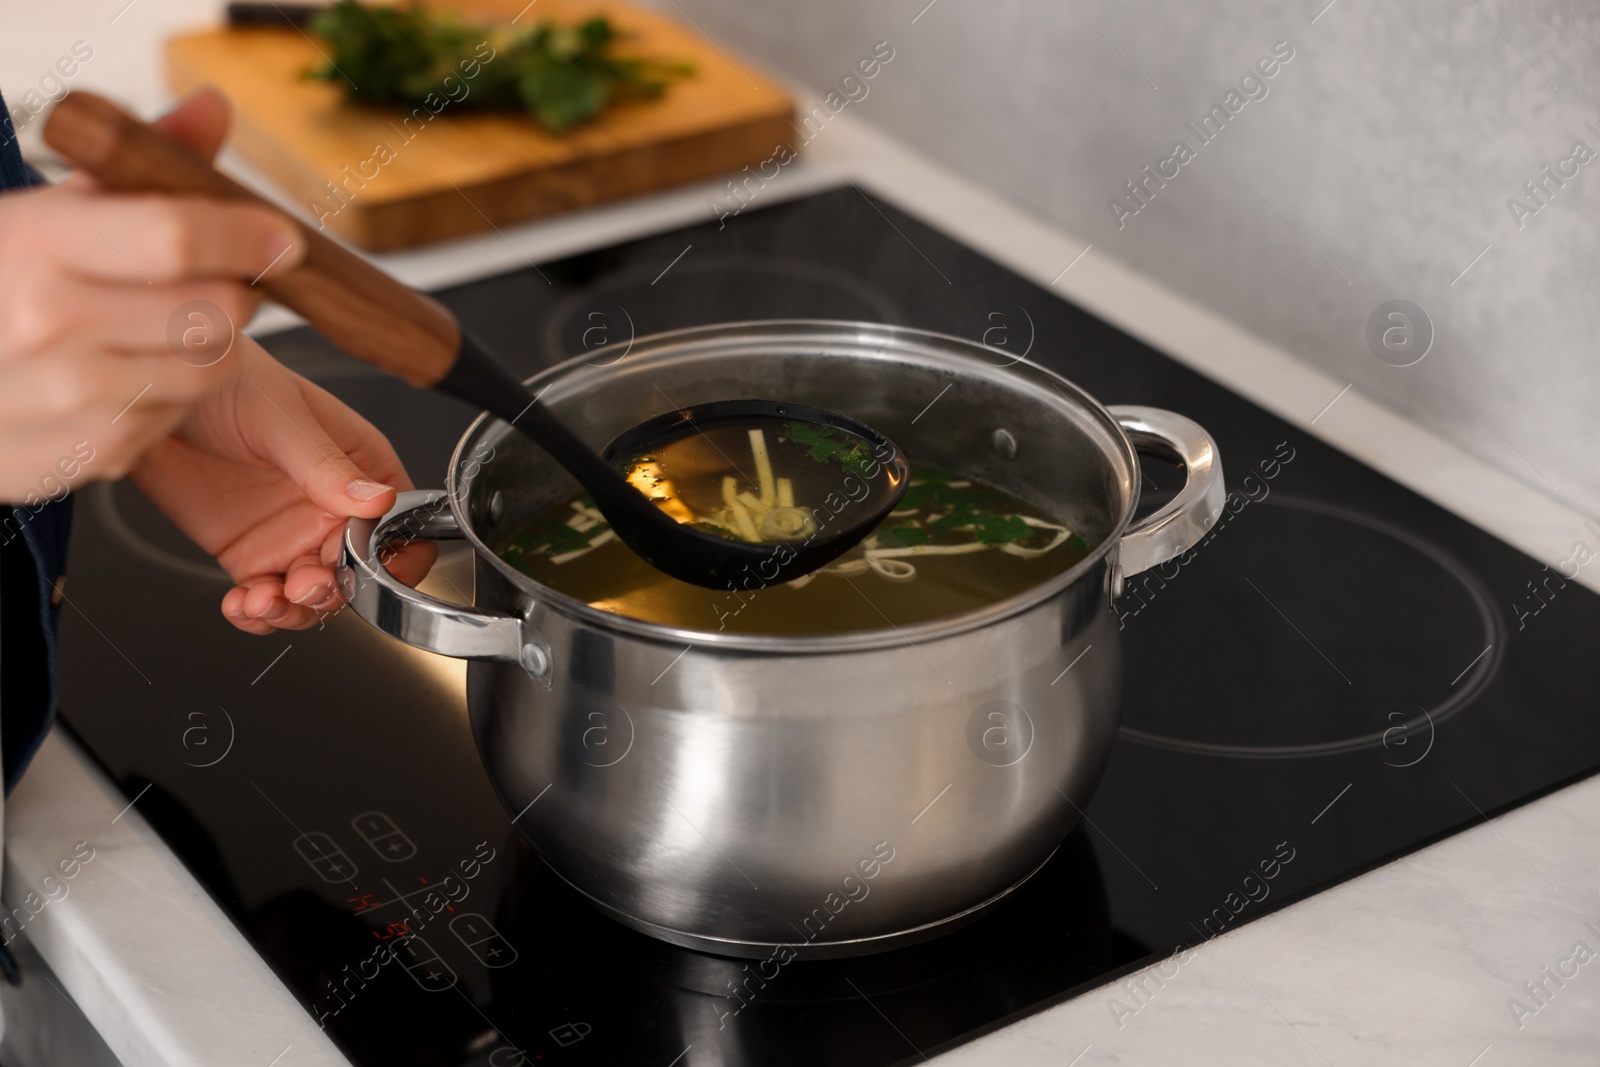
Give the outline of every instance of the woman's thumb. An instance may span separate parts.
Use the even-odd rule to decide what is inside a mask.
[[[335,515],[373,518],[383,515],[394,503],[395,488],[368,477],[333,440],[297,391],[286,391],[275,401],[261,394],[284,418],[265,420],[267,431],[262,443],[266,458],[293,480],[314,504]]]

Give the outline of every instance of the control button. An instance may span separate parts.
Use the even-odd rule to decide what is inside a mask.
[[[397,862],[409,859],[416,855],[416,846],[398,827],[388,815],[380,811],[371,811],[359,815],[352,820],[352,827],[383,860]]]
[[[350,882],[358,871],[357,867],[329,835],[321,832],[309,832],[294,839],[293,847],[320,878],[329,883]]]
[[[450,921],[450,928],[455,935],[484,966],[494,969],[509,966],[519,958],[516,950],[483,916],[475,913],[464,913]]]
[[[549,1031],[550,1036],[554,1039],[559,1046],[565,1047],[579,1042],[592,1031],[592,1027],[587,1022],[576,1022],[574,1023],[565,1023]]]
[[[390,948],[394,957],[424,991],[445,991],[455,985],[457,979],[452,969],[440,958],[420,935],[410,934],[395,941]]]

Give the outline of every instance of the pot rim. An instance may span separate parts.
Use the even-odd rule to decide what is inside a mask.
[[[1043,582],[983,607],[915,624],[811,635],[754,634],[691,629],[651,622],[597,609],[581,600],[547,586],[502,560],[480,537],[462,506],[465,487],[458,478],[469,442],[479,439],[498,418],[484,411],[464,431],[450,457],[445,486],[449,506],[464,539],[471,545],[480,561],[486,561],[538,606],[547,607],[586,624],[668,644],[787,654],[829,654],[910,645],[947,638],[991,625],[1045,603],[1092,572],[1117,549],[1139,503],[1138,456],[1127,434],[1105,405],[1072,381],[1028,358],[1003,353],[1014,365],[1025,364],[1043,377],[1065,401],[1077,403],[1096,419],[1118,445],[1128,491],[1123,508],[1107,534],[1077,564]],[[990,347],[956,335],[883,323],[822,319],[770,319],[700,325],[650,334],[633,341],[629,356],[738,333],[827,332],[841,330],[874,335],[883,342],[931,341],[960,350],[994,352]],[[576,363],[595,366],[575,355],[524,380],[535,393],[567,374]]]

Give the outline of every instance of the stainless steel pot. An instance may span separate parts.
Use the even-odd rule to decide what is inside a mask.
[[[576,487],[544,454],[498,420],[478,419],[459,442],[444,491],[406,493],[384,519],[352,521],[345,538],[340,581],[356,612],[389,634],[430,651],[469,659],[468,700],[477,747],[503,804],[552,869],[620,922],[675,944],[743,957],[841,956],[876,951],[931,937],[998,901],[1043,864],[1075,823],[1099,778],[1117,729],[1121,660],[1110,600],[1122,579],[1187,551],[1221,512],[1224,485],[1214,441],[1191,420],[1155,408],[1106,408],[1061,376],[963,339],[888,326],[837,322],[763,322],[690,329],[637,340],[625,358],[605,367],[569,360],[529,382],[562,419],[598,447],[620,429],[667,409],[734,397],[777,397],[837,410],[884,431],[912,460],[980,479],[1044,506],[1098,546],[1082,563],[1031,590],[976,611],[903,628],[885,627],[864,601],[860,632],[795,638],[673,628],[608,614],[541,585],[497,558],[491,546]],[[384,545],[406,537],[465,538],[476,550],[476,607],[450,604],[403,586],[381,566]],[[1135,449],[1157,451],[1186,465],[1187,485],[1167,506],[1133,524],[1140,480]]]

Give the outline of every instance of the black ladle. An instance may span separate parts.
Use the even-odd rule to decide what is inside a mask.
[[[296,268],[258,283],[270,296],[299,314],[348,354],[422,387],[439,391],[499,416],[533,439],[578,480],[623,542],[653,566],[683,581],[713,588],[753,588],[788,581],[819,568],[860,542],[900,500],[908,486],[908,463],[890,441],[863,424],[829,411],[771,401],[734,400],[696,406],[653,418],[623,433],[600,455],[576,436],[438,302],[412,289],[319,232],[301,227],[308,253]],[[675,520],[625,479],[619,463],[685,435],[707,432],[736,421],[781,437],[795,422],[865,443],[872,461],[838,469],[840,488],[804,505],[812,516],[803,535],[756,542],[721,536]],[[50,146],[109,190],[212,196],[272,206],[180,144],[93,93],[72,92],[57,105],[47,121],[43,136]]]

